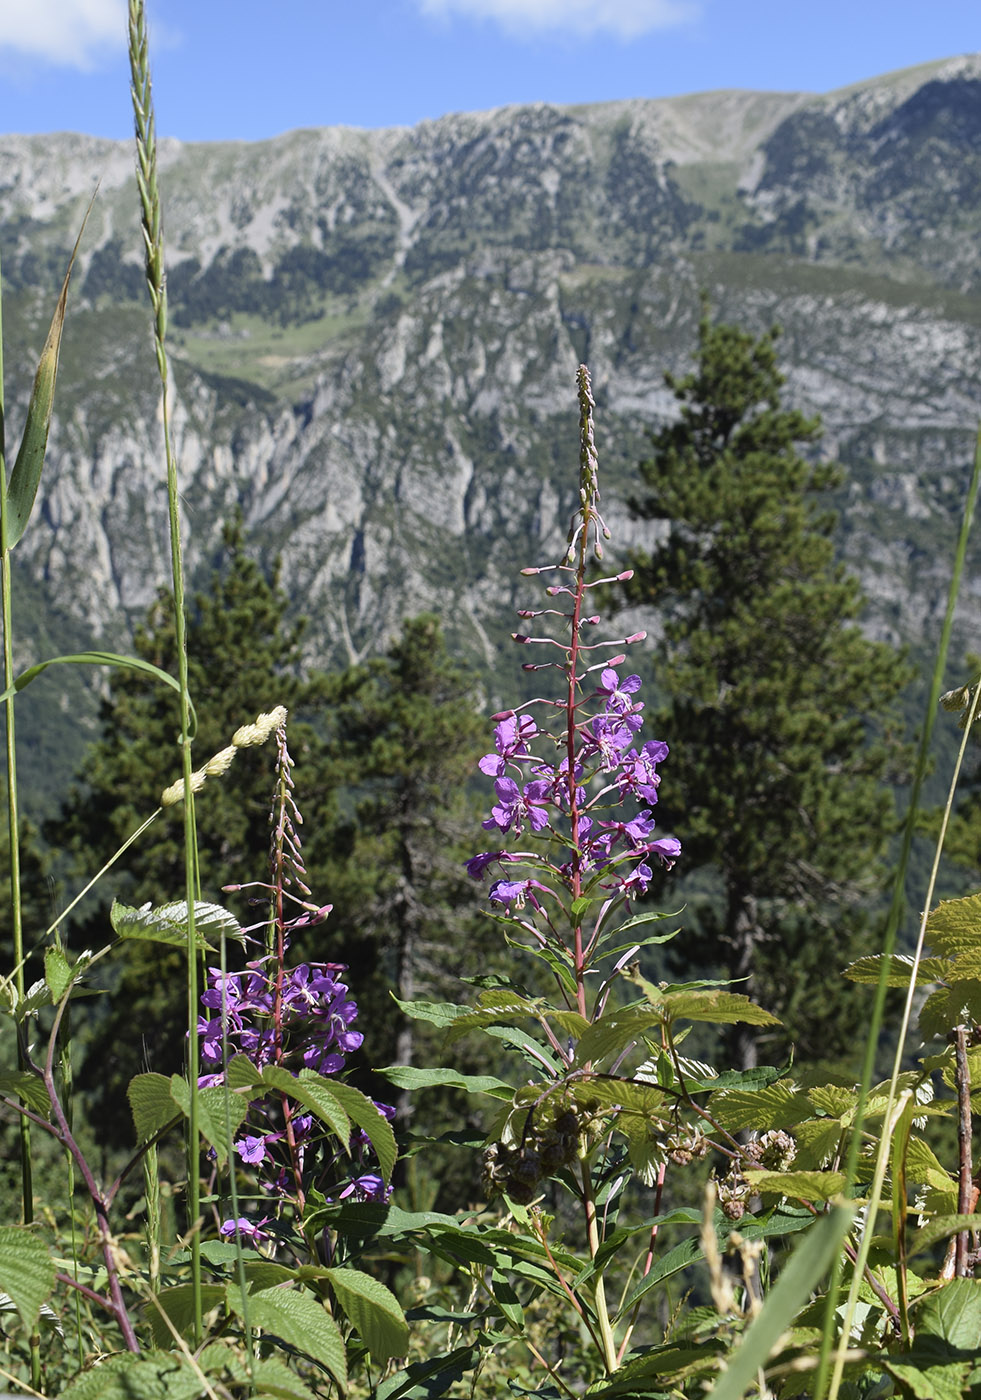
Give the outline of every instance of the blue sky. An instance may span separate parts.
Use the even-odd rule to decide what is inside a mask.
[[[618,0],[180,0],[148,0],[158,132],[185,140],[260,139],[297,127],[342,124],[372,127],[413,123],[450,112],[534,101],[566,103],[663,96],[721,88],[826,91],[888,71],[981,48],[981,7],[976,0]],[[121,139],[131,133],[124,40],[127,0],[0,0],[0,132],[74,130]]]

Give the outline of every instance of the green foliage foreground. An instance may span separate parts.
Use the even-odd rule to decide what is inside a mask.
[[[332,829],[350,828],[349,917],[356,932],[387,925],[399,1015],[387,1081],[401,1096],[463,1094],[477,1106],[464,1125],[419,1123],[353,1085],[344,1068],[361,1043],[356,985],[339,962],[315,958],[330,913],[299,810],[316,802],[288,748],[296,635],[281,631],[277,597],[238,555],[226,579],[228,608],[197,610],[218,638],[250,580],[270,608],[254,637],[257,661],[284,686],[227,727],[213,720],[208,685],[253,693],[220,652],[192,654],[193,617],[183,598],[177,473],[164,426],[173,546],[172,634],[155,628],[134,659],[93,654],[83,660],[154,676],[169,706],[147,734],[124,684],[114,690],[119,742],[92,755],[89,821],[152,833],[148,866],[133,857],[129,878],[152,882],[148,899],[113,900],[105,925],[92,914],[85,951],[67,948],[58,918],[42,937],[36,980],[27,978],[25,920],[40,919],[18,811],[13,713],[38,666],[14,676],[10,554],[30,524],[50,421],[68,281],[37,374],[21,448],[0,486],[12,963],[0,999],[7,1035],[0,1104],[18,1133],[23,1219],[0,1228],[0,1301],[7,1314],[0,1374],[25,1393],[131,1400],[173,1397],[520,1394],[567,1396],[981,1396],[978,1192],[970,1131],[981,1066],[981,895],[940,904],[925,920],[913,960],[887,951],[855,960],[846,975],[877,988],[872,1041],[887,987],[908,991],[894,1075],[883,1085],[692,1053],[693,1030],[775,1027],[773,1014],[724,981],[655,982],[644,971],[655,950],[689,934],[643,898],[686,849],[686,805],[675,806],[676,835],[654,820],[663,773],[666,791],[715,722],[709,705],[682,741],[643,736],[639,678],[623,666],[640,634],[605,640],[594,600],[627,576],[595,577],[605,547],[588,371],[579,369],[580,498],[563,560],[526,569],[546,590],[523,608],[517,640],[542,693],[495,716],[494,748],[478,765],[495,786],[485,851],[470,856],[468,875],[490,881],[477,971],[453,997],[445,965],[430,970],[442,1000],[419,996],[420,950],[438,945],[463,901],[455,852],[472,709],[430,618],[411,623],[386,658],[350,672],[325,690],[329,732],[295,730],[298,753],[327,742],[353,793]],[[828,571],[827,534],[800,499],[817,481],[793,449],[813,431],[778,408],[772,346],[705,323],[700,374],[675,386],[689,411],[655,443],[677,466],[667,563],[695,571],[667,634],[702,706],[729,649],[747,651],[748,618],[709,615],[732,597],[719,573],[730,545],[764,569],[799,527],[796,580],[771,580],[774,653],[793,672],[792,638],[799,630],[828,664],[867,665],[891,694],[895,665],[849,629],[851,591]],[[121,1014],[139,1015],[136,947],[165,950],[187,1019],[162,1032],[183,1046],[183,1064],[134,1073],[126,1091],[133,1129],[128,1156],[106,1173],[82,1128],[70,1018],[82,1017],[97,968],[122,960]],[[873,849],[879,838],[876,756],[843,694],[827,718],[809,679],[804,710],[823,757],[794,799],[828,836],[814,886],[823,918],[838,850],[843,883],[856,871],[829,827],[836,766],[852,774]],[[130,11],[141,199],[158,368],[167,402],[166,297],[143,9],[132,0]],[[743,852],[762,889],[810,910],[796,837],[774,831],[780,862]],[[453,1147],[482,1162],[481,1181],[444,1210],[432,1209],[426,1165]],[[740,527],[724,540],[697,517],[701,477],[710,474]],[[129,764],[127,800],[152,771],[152,812],[108,803],[110,760]],[[64,1195],[34,1199],[38,1139],[64,1167]],[[209,887],[233,883],[257,922],[244,924]],[[914,1004],[924,1051],[909,1065],[900,1058]],[[183,1139],[186,1173],[174,1180],[161,1166],[171,1141]],[[693,858],[723,857],[693,816]],[[407,1031],[411,1023],[436,1028],[445,1060]],[[751,690],[755,726],[764,727],[769,680]],[[813,761],[791,733],[774,746]],[[765,815],[766,776],[747,792]],[[407,1184],[392,1195],[400,1145]],[[483,1047],[468,1066],[457,1058],[465,1042]],[[773,693],[773,726],[788,719]]]

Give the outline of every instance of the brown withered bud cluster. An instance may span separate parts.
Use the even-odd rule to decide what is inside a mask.
[[[704,1157],[707,1153],[709,1144],[706,1136],[696,1128],[685,1128],[668,1136],[665,1141],[665,1151],[669,1160],[676,1165],[685,1166]]]
[[[797,1143],[791,1135],[781,1130],[771,1130],[750,1142],[744,1148],[745,1164],[775,1172],[789,1171],[797,1155]],[[745,1213],[749,1198],[755,1190],[735,1165],[726,1177],[718,1183],[718,1198],[721,1209],[728,1219],[738,1222]]]
[[[570,1109],[564,1109],[553,1120],[539,1123],[529,1120],[521,1145],[511,1148],[500,1142],[491,1145],[484,1153],[482,1184],[489,1200],[499,1194],[505,1194],[518,1204],[528,1204],[533,1200],[542,1181],[564,1166],[570,1165],[577,1157],[580,1131],[577,1115]]]

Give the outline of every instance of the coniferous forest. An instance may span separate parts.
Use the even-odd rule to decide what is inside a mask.
[[[868,596],[838,546],[848,473],[824,447],[822,421],[794,407],[781,361],[781,329],[735,325],[704,294],[684,369],[664,372],[665,410],[637,441],[624,512],[607,508],[603,398],[584,359],[568,377],[567,528],[560,548],[516,570],[500,656],[476,666],[483,623],[406,604],[381,646],[315,657],[289,587],[291,554],[256,550],[240,501],[207,527],[209,568],[190,577],[185,558],[199,512],[184,499],[172,339],[189,320],[191,273],[169,285],[144,0],[128,2],[142,268],[139,281],[158,443],[167,581],[144,608],[128,651],[93,647],[21,662],[29,592],[13,551],[40,548],[49,436],[59,422],[58,359],[70,340],[81,225],[39,358],[11,363],[0,507],[7,818],[2,922],[0,1372],[12,1393],[86,1400],[483,1396],[929,1399],[981,1395],[981,1216],[973,1121],[981,1075],[981,894],[972,734],[981,687],[953,632],[981,471],[981,438],[944,557],[946,601],[930,660],[868,627]],[[80,669],[104,678],[93,735],[33,804],[16,735],[41,686]],[[279,268],[292,322],[313,281],[343,288],[381,254],[357,241]],[[248,259],[229,256],[207,282],[209,316],[242,312],[262,278]],[[88,269],[95,279],[114,284],[111,258]]]

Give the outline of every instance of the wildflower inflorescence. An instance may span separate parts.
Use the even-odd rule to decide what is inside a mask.
[[[525,670],[557,669],[563,677],[561,698],[538,697],[517,709],[495,715],[494,751],[480,760],[480,771],[494,779],[495,801],[483,828],[499,835],[529,836],[537,850],[486,850],[466,863],[469,874],[479,880],[495,865],[502,875],[490,884],[489,898],[542,944],[555,935],[555,902],[572,911],[575,930],[566,948],[580,980],[593,949],[587,936],[585,943],[576,904],[586,895],[603,903],[596,931],[611,904],[646,892],[652,880],[654,860],[670,867],[681,851],[676,837],[655,837],[653,813],[660,777],[657,767],[669,754],[666,743],[640,739],[643,705],[638,674],[622,674],[626,652],[597,661],[595,653],[632,645],[646,637],[643,631],[610,643],[584,641],[584,634],[601,620],[586,610],[593,589],[630,578],[630,571],[589,582],[586,577],[590,540],[597,558],[609,533],[598,511],[599,492],[592,424],[593,401],[587,368],[579,367],[580,437],[580,495],[564,562],[554,569],[560,578],[545,590],[560,606],[520,612],[521,618],[559,617],[569,624],[568,638],[512,634],[520,645],[538,644],[558,650],[559,660],[525,663]],[[555,726],[540,723],[527,711],[535,706],[561,722]],[[528,568],[526,576],[554,571],[546,568]],[[552,858],[557,848],[565,859]]]
[[[354,1028],[358,1008],[344,980],[344,964],[306,961],[288,969],[285,962],[293,931],[323,922],[333,906],[315,906],[307,889],[298,828],[303,822],[293,794],[292,761],[286,745],[284,709],[238,731],[232,742],[237,748],[265,741],[274,719],[278,752],[278,783],[270,818],[272,879],[255,885],[269,899],[271,916],[256,927],[265,931],[266,951],[235,973],[209,967],[198,1028],[202,1074],[198,1083],[204,1088],[224,1084],[228,1066],[235,1056],[244,1056],[259,1075],[270,1065],[292,1077],[337,1076],[345,1067],[347,1055],[361,1046],[364,1036]],[[271,1213],[254,1222],[240,1215],[223,1221],[219,1233],[259,1243],[269,1237],[265,1227],[281,1205],[289,1201],[302,1208],[310,1188],[336,1192],[339,1199],[387,1200],[391,1190],[374,1170],[369,1138],[357,1127],[348,1143],[339,1143],[314,1113],[299,1111],[296,1102],[279,1088],[273,1087],[250,1100],[248,1113],[232,1146],[241,1165],[252,1169],[273,1204]],[[378,1112],[391,1121],[395,1109],[376,1102]],[[292,917],[286,916],[287,899],[298,908]]]

